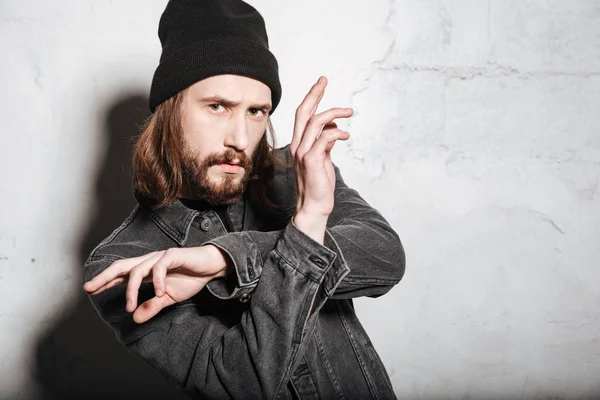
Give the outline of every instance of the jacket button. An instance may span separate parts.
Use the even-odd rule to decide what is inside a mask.
[[[250,294],[246,294],[248,293],[241,295],[239,300],[241,301],[239,302],[244,302],[244,303],[249,301],[250,297]]]
[[[212,223],[210,219],[206,218],[202,220],[200,226],[202,230],[207,231],[211,229],[212,225]]]
[[[310,257],[309,255],[309,260],[315,264],[321,267],[324,267],[326,264],[322,259],[316,256],[312,255]]]

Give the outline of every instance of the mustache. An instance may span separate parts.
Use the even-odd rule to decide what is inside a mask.
[[[252,159],[245,154],[247,153],[237,151],[233,149],[228,149],[222,153],[212,153],[207,156],[205,160],[205,165],[209,167],[215,165],[226,163],[230,163],[237,159],[240,166],[244,167],[245,169],[249,169],[252,165]]]

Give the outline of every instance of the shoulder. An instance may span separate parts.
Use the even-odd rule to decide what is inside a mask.
[[[148,215],[144,208],[137,204],[126,219],[92,250],[85,264],[99,260],[106,260],[113,261],[124,258],[128,258],[140,256],[156,250],[161,247],[166,247],[173,245],[172,241],[160,230]]]

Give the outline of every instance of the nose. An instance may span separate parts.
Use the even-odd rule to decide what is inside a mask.
[[[239,151],[244,151],[248,146],[248,137],[249,129],[248,131],[247,121],[243,118],[236,118],[232,120],[232,124],[228,133],[225,138],[224,145],[229,148],[233,148]]]

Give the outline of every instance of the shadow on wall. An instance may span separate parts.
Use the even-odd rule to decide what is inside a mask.
[[[61,317],[53,328],[41,336],[37,346],[35,375],[44,399],[101,399],[112,398],[179,399],[190,399],[173,384],[165,379],[142,360],[130,353],[118,342],[112,329],[101,320],[82,288],[76,299],[76,304]],[[106,155],[97,173],[95,202],[89,206],[89,225],[86,231],[81,233],[78,270],[74,271],[83,283],[82,267],[89,254],[98,243],[112,232],[129,214],[135,203],[132,193],[130,160],[132,139],[137,134],[139,127],[149,115],[146,97],[139,93],[118,99],[108,110],[102,133],[108,142]]]

